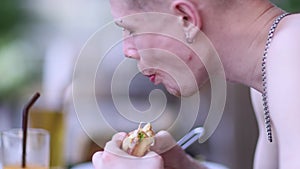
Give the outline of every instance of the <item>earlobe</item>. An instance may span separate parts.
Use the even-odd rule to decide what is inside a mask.
[[[184,34],[186,42],[190,44],[194,42],[195,38],[201,27],[201,23],[200,16],[197,9],[197,6],[191,2],[187,0],[174,0],[172,4],[172,9],[176,16],[177,15],[178,15],[179,25],[182,27]]]
[[[198,11],[197,6],[193,3],[187,0],[176,0],[172,2],[171,8],[174,13],[183,19],[183,21],[189,22],[200,29],[201,29],[202,24],[201,22],[201,18]]]

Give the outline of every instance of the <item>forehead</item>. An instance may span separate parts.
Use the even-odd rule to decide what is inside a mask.
[[[115,18],[122,17],[128,15],[137,14],[135,13],[153,12],[172,13],[170,10],[171,9],[170,7],[171,3],[169,1],[165,0],[110,0],[111,9],[112,13]]]
[[[141,12],[142,11],[138,8],[138,4],[134,3],[136,2],[132,0],[110,0],[110,5],[112,14],[114,18],[118,18],[133,14]]]
[[[151,0],[152,3],[149,2],[145,0],[142,1],[145,3],[138,3],[139,0],[110,0],[111,12],[114,18],[115,23],[119,26],[124,28],[127,29],[135,30],[135,32],[142,31],[137,29],[143,29],[140,27],[149,27],[149,23],[151,28],[148,28],[148,30],[155,30],[159,27],[165,27],[165,23],[169,23],[167,22],[170,21],[170,17],[166,17],[165,15],[170,15],[170,12],[168,7],[168,3],[162,5],[162,3],[157,3],[157,1],[155,0]],[[160,7],[156,8],[157,5],[162,7]],[[176,22],[177,20],[179,18],[176,18]],[[166,10],[162,10],[162,8],[164,9]],[[163,24],[164,26],[161,25]]]

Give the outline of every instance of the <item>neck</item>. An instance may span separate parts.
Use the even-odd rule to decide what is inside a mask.
[[[205,25],[203,25],[203,31],[210,39],[218,52],[224,67],[227,80],[231,82],[244,84],[245,85],[257,89],[258,91],[262,91],[261,66],[262,57],[268,33],[271,25],[276,17],[283,13],[283,11],[270,3],[268,2],[254,1],[250,6],[248,3],[244,6],[237,7],[228,11],[223,11],[223,15],[217,14],[212,15],[217,17],[215,20],[211,19],[212,21]]]

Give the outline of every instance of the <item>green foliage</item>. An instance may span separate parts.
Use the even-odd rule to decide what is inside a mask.
[[[33,79],[41,76],[37,74],[37,70],[41,70],[41,67],[35,63],[32,62],[34,57],[37,55],[30,45],[23,41],[11,41],[13,42],[2,46],[0,49],[0,78],[1,76],[0,85],[0,101],[8,101],[12,99],[19,94],[27,87],[32,83],[37,80]]]
[[[27,6],[26,7],[27,0],[1,0],[0,3],[0,78],[0,103],[4,101],[8,101],[18,96],[30,83],[34,77],[37,77],[37,70],[42,68],[30,62],[36,55],[35,49],[33,49],[27,39],[24,39],[24,35],[28,26],[32,23],[33,19],[29,16]]]
[[[288,12],[293,12],[291,13],[300,12],[300,1],[298,0],[273,0],[274,3],[280,7]]]
[[[8,41],[13,38],[14,38],[13,33],[14,33],[16,28],[20,27],[20,26],[28,21],[28,16],[27,18],[26,12],[23,5],[24,5],[23,2],[25,1],[17,0],[1,0],[0,5],[0,34],[1,40],[0,45]]]
[[[287,4],[286,9],[290,12],[300,12],[300,1],[298,0],[289,0]]]

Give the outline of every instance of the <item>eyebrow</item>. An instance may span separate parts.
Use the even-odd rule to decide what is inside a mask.
[[[115,24],[120,27],[124,27],[123,22],[123,20],[122,19],[118,19],[114,21]]]

